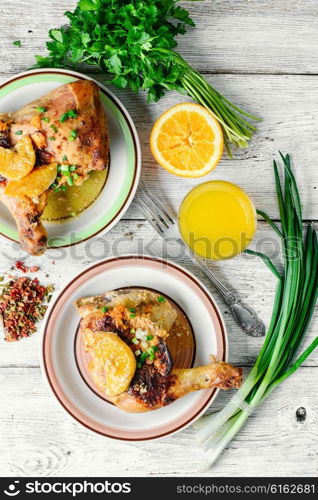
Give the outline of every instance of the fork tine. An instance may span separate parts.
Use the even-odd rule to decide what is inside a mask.
[[[151,200],[150,201],[154,206],[158,214],[166,224],[168,228],[170,224],[174,225],[174,221],[165,208],[162,203],[157,197],[156,199],[142,180],[141,183],[140,189],[141,193],[145,195],[147,199]]]
[[[147,220],[151,225],[156,232],[161,236],[163,236],[164,232],[164,228],[162,223],[159,217],[151,210],[147,204],[139,195],[140,194],[136,194],[134,200],[137,205],[144,215]]]
[[[138,193],[139,199],[144,203],[151,215],[157,219],[157,221],[167,229],[169,228],[169,224],[168,223],[163,216],[161,212],[155,204],[155,203],[144,191],[140,190]]]

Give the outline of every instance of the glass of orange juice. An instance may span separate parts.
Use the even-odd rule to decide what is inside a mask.
[[[218,260],[231,258],[240,253],[249,245],[253,238],[257,227],[256,211],[250,197],[238,186],[229,182],[218,180],[213,180],[201,184],[193,188],[184,198],[179,209],[179,227],[182,238],[194,253],[207,259]]]

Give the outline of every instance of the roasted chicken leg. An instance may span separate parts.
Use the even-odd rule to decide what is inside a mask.
[[[47,235],[40,219],[48,198],[49,189],[45,189],[41,195],[36,197],[26,196],[22,199],[14,196],[8,197],[5,191],[7,184],[13,178],[6,174],[10,169],[4,167],[5,149],[14,151],[20,140],[26,136],[31,138],[35,154],[34,169],[38,169],[55,161],[59,165],[67,164],[76,167],[76,177],[75,184],[80,185],[87,177],[89,172],[95,170],[102,170],[107,167],[109,151],[108,136],[106,118],[100,99],[97,85],[93,82],[85,80],[79,80],[59,87],[43,97],[10,114],[0,114],[0,199],[11,212],[17,223],[22,248],[32,255],[39,255],[45,251],[47,240]],[[62,173],[57,178],[57,185],[67,184],[67,176]],[[15,160],[17,166],[27,160],[26,156],[21,157],[16,153]],[[27,182],[27,176],[22,178],[20,182]]]
[[[190,392],[208,388],[219,388],[223,389],[238,388],[242,380],[242,369],[234,367],[224,362],[219,362],[212,356],[210,364],[198,367],[181,369],[173,368],[173,363],[165,340],[168,336],[176,317],[176,313],[169,301],[155,292],[148,290],[135,288],[112,291],[102,295],[79,299],[76,303],[77,310],[81,316],[80,331],[85,349],[89,358],[89,368],[94,375],[94,381],[99,390],[104,391],[107,372],[110,368],[109,361],[102,347],[103,337],[101,332],[111,332],[119,337],[130,347],[137,357],[137,368],[126,391],[107,398],[121,409],[128,412],[145,412],[163,407]]]
[[[204,389],[213,388],[219,388],[225,390],[233,388],[239,388],[242,380],[242,370],[224,362],[218,362],[212,358],[210,364],[198,367],[185,369],[173,369],[169,375],[161,376],[152,368],[147,365],[141,370],[137,372],[127,392],[111,398],[111,401],[119,408],[127,412],[145,412],[151,410],[158,409],[171,403],[177,399],[191,392]]]

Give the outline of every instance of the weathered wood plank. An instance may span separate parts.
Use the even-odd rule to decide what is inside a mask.
[[[117,95],[127,107],[133,118],[139,133],[143,152],[143,178],[155,194],[161,197],[177,211],[182,198],[193,187],[204,180],[223,179],[240,185],[252,198],[258,208],[265,210],[273,217],[278,217],[272,162],[273,159],[278,157],[278,150],[292,155],[293,165],[304,207],[304,217],[308,219],[318,219],[318,170],[315,165],[315,159],[318,155],[318,138],[315,132],[318,128],[318,92],[315,76],[231,76],[217,75],[207,79],[232,100],[250,111],[257,113],[262,119],[248,149],[235,151],[235,157],[231,161],[225,154],[220,163],[212,173],[201,179],[181,179],[170,174],[156,164],[150,152],[149,139],[152,124],[161,113],[176,103],[188,100],[171,92],[157,104],[147,105],[143,95],[135,96],[128,92],[116,91]],[[131,209],[126,216],[138,217],[138,213]]]
[[[258,113],[264,120],[258,124],[258,130],[248,149],[235,152],[235,157],[232,161],[224,155],[220,163],[214,171],[202,179],[184,179],[171,175],[156,164],[149,150],[149,138],[152,125],[157,117],[172,105],[188,99],[171,92],[158,103],[147,105],[144,93],[136,95],[128,91],[115,90],[115,92],[129,110],[139,132],[143,154],[143,171],[142,176],[154,193],[161,197],[177,211],[182,198],[191,188],[204,180],[223,179],[239,184],[252,198],[258,208],[265,210],[271,215],[277,217],[278,213],[275,198],[275,192],[272,165],[272,159],[278,156],[278,150],[292,153],[295,171],[304,205],[304,217],[308,219],[318,219],[318,170],[315,162],[318,155],[318,137],[316,133],[318,126],[318,89],[315,76],[260,76],[216,75],[208,78],[229,97],[247,109]],[[132,218],[142,218],[137,208],[132,206],[125,216]]]
[[[302,368],[291,378],[283,383],[251,417],[245,426],[230,444],[213,468],[204,474],[196,472],[197,464],[202,461],[203,451],[196,445],[195,431],[191,428],[159,442],[138,444],[114,442],[88,432],[69,418],[50,395],[38,369],[10,369],[0,368],[1,389],[0,426],[1,453],[0,458],[1,475],[10,476],[152,476],[186,476],[190,475],[207,476],[317,476],[318,404],[316,385],[318,368]],[[215,410],[221,409],[231,394],[223,392],[219,394],[213,406]],[[297,422],[295,412],[300,407],[304,407],[308,415],[303,423]]]
[[[179,51],[194,67],[202,71],[241,73],[303,73],[316,74],[318,70],[317,45],[318,7],[316,0],[290,0],[286,1],[264,0],[208,0],[196,3],[183,2],[196,23],[196,28],[190,29],[186,35],[179,37]],[[0,9],[2,28],[1,46],[2,54],[2,72],[11,75],[22,71],[34,64],[34,54],[45,54],[45,43],[47,39],[48,30],[67,23],[67,19],[63,16],[64,10],[72,10],[77,0],[60,1],[42,0],[40,16],[37,3],[30,0],[23,1],[15,0],[3,0]],[[12,42],[18,39],[22,42],[22,48],[12,48]]]
[[[25,261],[29,265],[39,262],[41,269],[39,276],[44,283],[55,282],[57,293],[78,273],[85,267],[111,255],[137,254],[150,254],[158,257],[165,255],[189,269],[208,286],[218,303],[223,314],[228,330],[231,362],[240,365],[251,365],[261,346],[263,340],[249,337],[236,325],[228,308],[218,294],[204,277],[183,254],[180,246],[173,243],[167,248],[164,242],[158,238],[150,226],[145,222],[121,221],[108,235],[72,248],[70,253],[58,251],[48,251],[46,259],[39,260],[30,258]],[[243,301],[256,310],[267,326],[270,319],[276,281],[264,264],[255,257],[242,255],[230,260],[221,262],[210,266],[221,280],[238,293]],[[39,332],[32,337],[14,344],[0,342],[0,366],[39,366],[39,345],[41,336]],[[263,222],[259,227],[255,241],[254,247],[273,256],[275,261],[279,261],[278,255],[279,249],[278,240]],[[17,248],[1,240],[0,274],[8,269],[14,260],[18,259],[23,255]],[[317,335],[318,317],[318,310],[307,336],[306,344]],[[316,350],[306,362],[308,366],[318,366],[318,352]]]

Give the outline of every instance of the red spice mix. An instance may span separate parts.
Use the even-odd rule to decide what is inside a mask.
[[[30,267],[26,266],[22,261],[16,261],[15,263],[15,267],[19,270],[20,270],[25,273],[28,272],[36,272],[40,269],[39,268],[38,266],[34,266]]]

